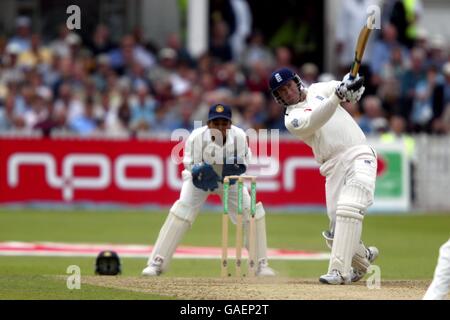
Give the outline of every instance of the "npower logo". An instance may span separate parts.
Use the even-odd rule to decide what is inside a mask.
[[[113,185],[120,190],[159,191],[166,182],[170,189],[177,191],[181,189],[183,181],[178,172],[179,165],[169,157],[165,158],[159,155],[134,155],[126,154],[113,159],[104,154],[80,153],[66,154],[60,162],[51,153],[12,153],[7,160],[7,185],[12,188],[18,188],[21,177],[19,168],[33,166],[44,166],[45,180],[49,187],[61,190],[63,200],[68,201],[73,200],[75,190],[105,190]],[[277,192],[281,191],[294,192],[298,186],[299,180],[295,173],[299,170],[318,169],[318,165],[312,157],[287,157],[281,167],[278,159],[259,159],[261,163],[270,163],[269,170],[261,170],[261,166],[251,165],[247,172],[249,174],[258,175],[258,192]],[[150,168],[153,175],[141,177],[129,177],[125,174],[129,168]],[[75,169],[80,167],[95,167],[99,170],[97,176],[75,176]],[[265,176],[260,172],[271,172]],[[58,175],[58,168],[61,168],[61,175]],[[281,173],[277,168],[282,168]]]
[[[21,166],[43,166],[45,170],[45,178],[48,185],[53,188],[62,190],[62,198],[67,201],[73,200],[74,194],[74,190],[79,189],[100,190],[108,188],[112,182],[112,176],[117,187],[123,190],[157,190],[161,188],[164,182],[163,171],[164,164],[161,157],[152,155],[122,155],[115,159],[113,164],[110,158],[102,154],[69,154],[64,157],[62,161],[62,174],[58,177],[57,170],[57,161],[53,155],[48,153],[15,153],[9,157],[7,165],[7,184],[12,188],[17,187],[20,179],[19,170]],[[147,167],[151,168],[153,173],[151,177],[126,177],[126,170],[132,167]],[[77,167],[96,167],[99,171],[98,175],[93,177],[79,177],[74,175],[74,169]],[[179,188],[181,184],[180,180],[177,176],[177,167],[168,169],[170,185],[173,188]]]

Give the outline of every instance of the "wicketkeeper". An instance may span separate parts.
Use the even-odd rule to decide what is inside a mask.
[[[230,107],[222,104],[217,104],[210,107],[207,125],[193,131],[185,143],[183,163],[186,169],[182,172],[183,183],[179,199],[173,205],[161,230],[146,267],[141,274],[145,276],[157,276],[166,271],[177,247],[185,234],[191,227],[206,200],[210,194],[218,194],[221,198],[223,194],[223,177],[233,175],[241,175],[245,173],[251,156],[246,134],[242,129],[232,125],[232,113]],[[272,276],[276,273],[268,266],[265,218],[265,211],[261,202],[256,204],[255,224],[256,234],[256,256],[258,263],[256,276]],[[243,192],[243,213],[245,245],[248,251],[249,211],[251,199],[247,189],[244,185]],[[236,224],[236,219],[238,200],[237,183],[231,182],[229,192],[229,215],[232,222]]]
[[[366,248],[361,239],[362,225],[367,209],[373,202],[377,169],[377,160],[375,151],[367,143],[365,135],[354,120],[340,104],[345,101],[355,103],[359,101],[364,91],[363,78],[350,79],[348,74],[341,82],[335,81],[316,83],[306,88],[298,75],[289,69],[284,68],[274,72],[270,79],[270,89],[275,100],[284,108],[286,128],[294,135],[312,148],[315,158],[321,164],[320,172],[326,179],[326,199],[328,215],[330,220],[330,230],[323,233],[331,252],[328,273],[320,277],[320,282],[330,284],[346,284],[360,280],[366,274],[367,270],[378,254],[377,248],[373,247]]]

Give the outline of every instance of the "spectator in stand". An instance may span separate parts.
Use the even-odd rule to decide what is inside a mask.
[[[55,115],[59,119],[64,119],[64,123],[69,126],[71,126],[71,123],[76,119],[82,116],[84,111],[83,110],[84,108],[82,103],[76,98],[73,95],[71,87],[68,83],[63,83],[59,89],[59,99],[56,100],[54,109]]]
[[[403,143],[404,143],[409,160],[414,160],[415,145],[415,141],[411,136],[407,134],[407,122],[402,116],[395,115],[390,118],[389,123],[390,123],[388,131],[381,134],[380,139],[381,142],[387,144],[394,143],[395,141],[403,139]]]
[[[48,88],[44,87],[39,87],[33,94],[31,106],[24,114],[25,128],[30,131],[34,129],[37,124],[42,122],[49,118],[51,110],[49,108],[52,98],[51,92]]]
[[[437,34],[432,37],[429,42],[428,54],[426,62],[426,65],[429,67],[433,66],[441,70],[448,59],[448,54],[446,50],[447,44],[445,38],[441,35]]]
[[[375,96],[368,96],[363,99],[362,104],[363,114],[360,118],[358,123],[362,130],[366,135],[370,135],[377,134],[384,130],[387,126],[387,121],[384,115],[380,99]]]
[[[186,63],[191,67],[195,67],[195,62],[189,52],[183,45],[178,34],[176,33],[170,33],[167,38],[166,45],[167,48],[170,48],[176,51],[178,59]]]
[[[427,77],[417,83],[415,90],[415,94],[413,104],[413,110],[412,108],[410,123],[414,132],[421,132],[430,130],[430,121],[433,116],[433,93],[435,88],[437,84],[438,76],[438,72],[436,67],[432,66],[427,69]]]
[[[287,130],[284,123],[284,114],[280,113],[279,106],[274,99],[269,99],[268,102],[269,102],[268,107],[268,112],[267,117],[265,121],[265,127],[269,130],[280,130],[280,132],[287,132]]]
[[[70,31],[66,26],[65,24],[61,24],[58,28],[58,37],[50,42],[49,48],[54,55],[60,57],[65,57],[69,56],[70,52],[68,42],[67,44],[66,38],[70,32]]]
[[[262,62],[254,62],[252,66],[248,71],[246,79],[247,79],[246,84],[246,89],[253,92],[266,92],[268,85],[268,81],[270,74],[270,69],[268,65],[261,61]]]
[[[132,66],[133,62],[136,62],[142,65],[143,68],[147,70],[153,66],[156,62],[154,56],[142,46],[136,44],[133,35],[127,35],[122,38],[121,44],[120,48],[115,49],[109,52],[109,56],[111,65],[113,69],[121,75],[125,74],[128,69]]]
[[[443,83],[437,85],[434,90],[433,95],[433,113],[431,121],[431,133],[443,134],[447,132],[442,117],[446,108],[450,103],[450,62],[447,62],[444,66],[442,71],[444,78]]]
[[[399,60],[403,60],[407,58],[407,53],[406,48],[401,45],[397,40],[397,31],[394,25],[390,24],[386,24],[382,29],[382,38],[375,41],[370,61],[370,65],[372,72],[372,78],[371,80],[374,86],[378,87],[381,83],[383,79],[382,78],[386,76],[387,68],[394,68],[399,64],[395,63]]]
[[[401,81],[401,102],[400,115],[404,117],[405,119],[409,119],[412,110],[412,106],[414,99],[415,95],[415,91],[418,83],[426,78],[425,61],[425,51],[419,48],[414,48],[411,53],[410,61],[410,65],[408,69],[406,69],[402,76]]]
[[[423,5],[421,0],[393,0],[390,11],[390,22],[395,25],[398,31],[399,35],[398,40],[404,45],[409,48],[413,47],[418,35],[418,23],[420,19],[423,14]]]
[[[275,61],[274,55],[264,43],[264,36],[260,31],[256,31],[251,34],[249,38],[247,47],[243,54],[241,59],[243,67],[247,70],[253,68],[255,64],[262,65],[267,66],[265,67],[273,68]]]
[[[128,132],[130,131],[129,124],[130,126],[131,116],[131,110],[129,104],[127,100],[123,100],[121,104],[118,109],[118,121],[120,129],[120,131],[124,132]]]
[[[239,126],[245,130],[250,128],[257,129],[262,129],[264,124],[266,120],[266,116],[264,111],[267,107],[267,103],[265,97],[262,93],[252,92],[254,93],[248,93],[244,99],[242,99],[243,121]]]
[[[76,133],[82,136],[91,136],[98,132],[98,122],[95,116],[95,105],[93,97],[87,97],[85,101],[83,113],[74,118],[70,123],[70,129]]]
[[[157,87],[161,81],[166,81],[170,82],[171,95],[176,96],[184,94],[191,89],[191,83],[186,79],[182,78],[178,72],[178,58],[177,53],[174,49],[168,48],[162,48],[158,54],[158,58],[159,66],[151,69],[149,75],[150,81]]]
[[[114,45],[110,37],[110,31],[107,26],[103,24],[99,24],[96,28],[92,37],[88,45],[88,46],[92,53],[96,56],[102,54],[106,54],[114,49]]]
[[[95,110],[95,118],[98,119],[99,129],[109,135],[121,134],[121,128],[118,122],[117,109],[113,107],[111,101],[109,92],[105,90],[101,94],[101,99],[99,105]]]
[[[16,114],[15,109],[15,98],[13,95],[9,95],[5,98],[4,105],[0,110],[0,132],[11,130],[19,130],[25,126],[25,122],[21,114]]]
[[[136,92],[137,96],[131,104],[131,112],[130,127],[134,132],[145,131],[149,131],[154,124],[155,120],[155,110],[157,106],[156,101],[149,95],[149,91],[147,86],[143,83],[136,88]]]
[[[42,46],[41,39],[39,34],[32,34],[30,42],[30,49],[26,50],[21,53],[18,59],[18,65],[21,67],[34,67],[47,68],[51,64],[52,58],[52,54],[50,50],[44,46]]]
[[[211,37],[210,42],[209,52],[211,56],[221,62],[228,62],[232,60],[233,56],[232,48],[229,39],[229,28],[227,24],[224,20],[216,20],[213,24],[211,32]]]
[[[31,19],[26,16],[20,16],[16,18],[16,32],[14,36],[9,40],[8,45],[12,44],[17,46],[19,53],[25,52],[30,49],[31,43]]]
[[[318,81],[319,71],[318,67],[313,63],[306,63],[301,67],[300,72],[300,76],[302,80],[306,87],[308,87],[312,84],[317,82]]]
[[[286,67],[296,72],[299,71],[297,67],[293,65],[292,59],[292,51],[287,47],[282,46],[275,49],[275,58],[276,60],[274,68],[275,69]]]
[[[4,57],[2,61],[3,65],[2,72],[0,72],[0,83],[6,84],[9,82],[19,83],[25,80],[25,75],[22,69],[18,65],[18,58],[20,53],[20,49],[18,44],[12,43],[6,46],[5,53]]]
[[[232,62],[228,62],[221,65],[216,74],[216,80],[219,87],[228,89],[236,96],[246,90],[245,85],[245,76],[238,67],[238,65]]]

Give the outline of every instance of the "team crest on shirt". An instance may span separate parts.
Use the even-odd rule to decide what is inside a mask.
[[[224,111],[224,107],[222,105],[218,105],[216,108],[216,112],[221,113]]]

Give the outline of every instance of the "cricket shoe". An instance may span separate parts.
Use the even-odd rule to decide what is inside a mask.
[[[268,266],[268,263],[266,259],[261,259],[259,262],[258,267],[256,272],[256,276],[263,277],[268,277],[275,276],[276,274],[274,270]]]
[[[159,276],[162,272],[162,267],[161,269],[162,263],[162,259],[158,257],[155,262],[155,260],[142,271],[142,275],[145,276]]]
[[[142,275],[145,276],[159,276],[162,272],[160,268],[153,266],[148,266],[142,271]]]
[[[319,281],[324,284],[337,285],[346,284],[350,284],[352,280],[344,278],[341,273],[337,270],[333,269],[330,273],[323,275],[319,278]]]
[[[379,250],[375,247],[368,247],[366,250],[366,256],[370,263],[373,263],[378,256],[379,254]],[[363,278],[366,274],[368,270],[360,270],[353,268],[352,270],[351,281],[353,282],[357,282]]]

